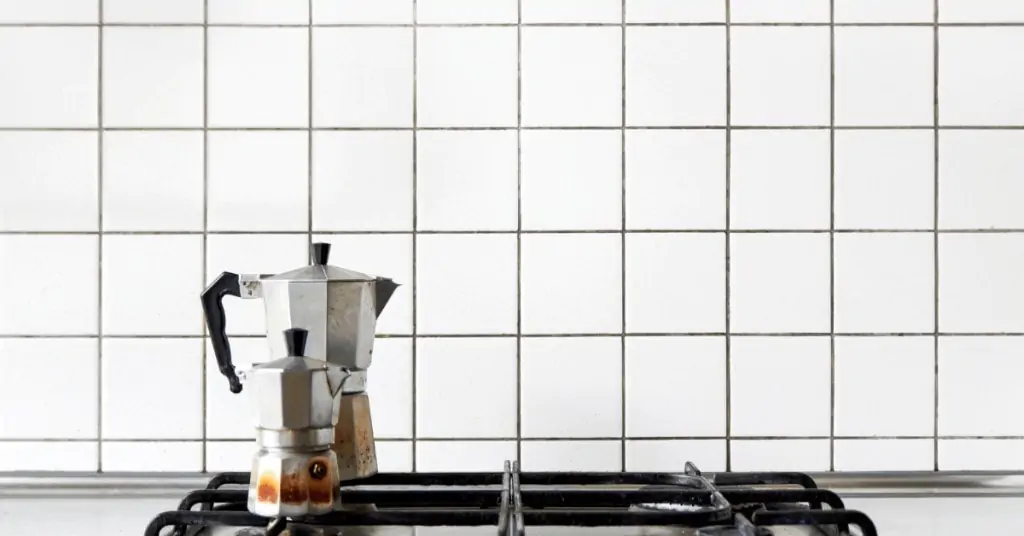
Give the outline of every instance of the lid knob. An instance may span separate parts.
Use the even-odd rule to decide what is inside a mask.
[[[300,356],[298,357],[304,356],[304,352],[308,334],[306,330],[299,328],[291,328],[283,331],[284,334],[286,347],[289,357]]]
[[[328,262],[331,246],[329,243],[317,242],[319,243],[313,243],[311,247],[311,254],[312,262],[316,265],[326,265]]]

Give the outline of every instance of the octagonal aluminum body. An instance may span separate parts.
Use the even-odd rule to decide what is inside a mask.
[[[250,399],[253,405],[255,425],[259,428],[280,430],[287,429],[330,428],[337,423],[339,413],[341,388],[349,376],[348,370],[330,365],[324,361],[305,357],[287,357],[254,367],[247,375],[251,390]]]
[[[281,279],[277,275],[259,281],[265,306],[267,338],[272,355],[285,355],[284,341],[274,335],[290,328],[302,328],[308,332],[306,356],[318,359],[354,370],[366,370],[371,363],[377,315],[375,290],[376,282],[372,279],[364,281],[345,281]]]
[[[299,516],[325,514],[340,507],[340,481],[335,454],[330,449],[310,452],[269,449],[260,449],[254,457],[248,492],[247,509],[254,514],[269,517]]]
[[[264,302],[267,338],[273,356],[285,354],[284,341],[275,335],[289,328],[300,328],[309,332],[304,355],[349,369],[358,376],[346,385],[346,391],[359,392],[363,390],[365,381],[361,373],[371,365],[376,322],[378,316],[397,287],[393,281],[327,265],[314,265],[271,276],[241,276],[242,297],[262,297]]]

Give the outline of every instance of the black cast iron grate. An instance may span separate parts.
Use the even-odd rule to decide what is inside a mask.
[[[498,536],[525,536],[531,526],[667,526],[701,528],[698,534],[714,535],[765,536],[772,534],[770,526],[813,526],[823,535],[849,536],[849,526],[857,526],[863,536],[878,536],[873,523],[862,511],[846,510],[840,497],[830,490],[820,489],[807,474],[746,472],[702,473],[690,462],[683,473],[605,472],[519,472],[518,463],[506,462],[502,473],[382,473],[342,487],[341,501],[347,505],[375,505],[371,508],[338,511],[319,516],[279,520],[267,531],[270,535],[291,527],[296,534],[306,527],[383,526],[494,526]],[[191,491],[181,502],[178,510],[161,513],[146,527],[145,536],[157,536],[169,526],[175,536],[194,534],[213,527],[268,527],[273,520],[246,511],[247,491],[236,486],[249,484],[250,474],[238,472],[215,475],[204,490]],[[619,490],[609,486],[629,486]]]

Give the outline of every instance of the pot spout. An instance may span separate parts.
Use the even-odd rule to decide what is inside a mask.
[[[400,286],[391,279],[385,278],[376,278],[374,287],[375,291],[375,300],[376,316],[378,317],[396,290]]]

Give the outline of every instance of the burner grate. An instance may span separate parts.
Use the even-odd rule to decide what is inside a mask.
[[[249,482],[249,473],[226,473],[215,476],[205,489],[193,491],[184,497],[177,510],[161,513],[147,527],[145,536],[158,536],[163,528],[174,527],[173,535],[182,536],[215,526],[268,528],[268,535],[284,529],[291,524],[320,527],[404,525],[411,526],[494,526],[499,536],[524,536],[530,526],[664,526],[706,528],[698,534],[762,535],[772,526],[803,526],[819,528],[823,534],[849,535],[849,525],[859,526],[862,536],[878,536],[872,521],[861,512],[845,509],[842,499],[832,491],[819,489],[808,475],[797,473],[702,473],[689,462],[684,473],[644,473],[520,472],[518,464],[506,462],[503,473],[423,473],[379,474],[342,487],[342,504],[374,506],[303,518],[275,521],[246,511],[247,490],[236,488]]]

